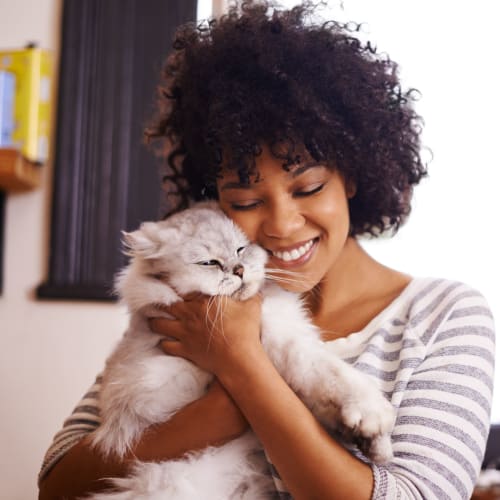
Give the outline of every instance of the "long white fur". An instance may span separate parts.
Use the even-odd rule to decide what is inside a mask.
[[[124,236],[132,262],[118,276],[116,288],[131,313],[129,328],[108,361],[103,376],[100,400],[102,423],[92,436],[93,445],[104,455],[123,456],[150,425],[166,421],[182,407],[202,396],[213,377],[186,360],[166,355],[157,347],[161,337],[149,331],[145,316],[153,305],[173,303],[186,293],[197,291],[210,295],[228,295],[243,300],[263,289],[261,340],[267,353],[281,375],[323,424],[332,429],[337,427],[367,442],[367,453],[375,462],[384,462],[393,457],[389,434],[394,424],[394,409],[370,379],[326,350],[318,330],[309,319],[298,295],[288,292],[273,284],[263,286],[267,253],[256,245],[250,244],[241,230],[218,209],[215,203],[202,203],[160,222],[143,224],[139,230]],[[128,478],[113,479],[114,491],[87,497],[95,500],[153,500],[167,498],[177,500],[200,498],[209,500],[244,499],[269,499],[273,488],[259,442],[249,433],[220,447],[211,447],[180,459],[156,463],[137,463]],[[224,268],[199,264],[214,259],[222,263]],[[244,265],[243,278],[233,271],[237,265]]]

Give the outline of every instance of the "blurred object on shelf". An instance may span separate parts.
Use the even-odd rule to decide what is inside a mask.
[[[12,138],[14,127],[14,110],[15,88],[15,76],[11,73],[0,70],[0,147],[7,147],[12,145]]]
[[[15,192],[24,191],[35,188],[40,184],[41,176],[41,165],[25,158],[19,150],[12,148],[0,148],[0,190],[8,192]]]
[[[14,50],[0,50],[0,81],[0,92],[1,102],[0,109],[1,139],[0,146],[18,148],[29,161],[42,163],[48,158],[51,109],[52,59],[49,52],[38,48],[31,44],[26,48]]]

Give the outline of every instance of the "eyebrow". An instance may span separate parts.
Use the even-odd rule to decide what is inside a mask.
[[[299,176],[303,173],[311,168],[318,167],[322,167],[326,166],[322,163],[310,161],[289,170],[288,173],[290,173],[292,178],[295,178]],[[221,191],[231,189],[251,189],[253,185],[249,183],[237,182],[227,182],[222,185],[220,189]]]

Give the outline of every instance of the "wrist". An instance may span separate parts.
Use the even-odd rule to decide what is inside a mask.
[[[249,428],[249,424],[241,411],[229,394],[222,385],[215,381],[209,391],[203,398],[202,406],[206,411],[206,419],[205,423],[215,429],[221,427],[221,440],[219,444],[222,444],[241,435]]]
[[[256,344],[248,346],[244,349],[240,349],[231,356],[226,363],[220,366],[215,374],[218,379],[229,395],[245,389],[248,385],[248,381],[252,379],[252,374],[258,372],[262,366],[271,363],[260,342]]]

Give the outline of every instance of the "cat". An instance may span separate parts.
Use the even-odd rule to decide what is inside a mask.
[[[146,318],[156,305],[173,303],[186,294],[194,291],[209,295],[226,295],[243,301],[260,291],[263,295],[261,326],[261,341],[268,355],[284,379],[323,424],[330,429],[340,429],[363,442],[367,456],[378,463],[392,459],[390,435],[394,422],[394,409],[369,377],[326,350],[318,329],[307,316],[299,295],[285,290],[266,278],[267,252],[256,244],[251,244],[241,230],[220,210],[215,202],[202,202],[161,222],[146,222],[136,231],[123,235],[131,262],[118,276],[115,288],[131,314],[128,330],[107,361],[102,382],[100,401],[102,424],[92,435],[92,444],[104,455],[122,457],[148,426],[167,420],[181,408],[203,395],[213,376],[183,358],[168,356],[157,346],[162,337],[149,331]],[[154,463],[137,462],[128,477],[113,479],[115,490],[90,496],[94,500],[162,499],[189,500],[201,498],[208,500],[242,499],[261,500],[272,498],[273,485],[261,446],[252,432],[248,433],[220,447],[211,447],[176,460]]]

